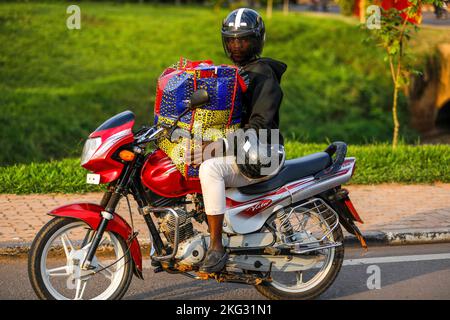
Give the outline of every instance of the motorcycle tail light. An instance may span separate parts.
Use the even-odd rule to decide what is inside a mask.
[[[82,152],[81,161],[81,165],[85,164],[89,161],[100,146],[102,141],[100,137],[95,137],[97,138],[93,138],[87,139]]]

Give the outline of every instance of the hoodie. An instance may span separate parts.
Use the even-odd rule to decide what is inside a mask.
[[[280,85],[281,78],[287,68],[287,64],[268,58],[258,58],[241,67],[240,74],[244,79],[248,87],[243,96],[243,103],[244,105],[241,122],[244,128],[254,128],[257,132],[261,129],[279,129],[279,111],[283,95]],[[280,133],[279,143],[283,145],[283,138]],[[268,136],[270,139],[270,132]]]

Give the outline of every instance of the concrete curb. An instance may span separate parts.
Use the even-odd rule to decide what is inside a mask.
[[[444,228],[440,229],[408,229],[396,230],[374,231],[367,231],[362,233],[368,245],[388,245],[392,246],[397,245],[423,244],[434,243],[445,243],[450,242],[450,228]],[[354,245],[358,245],[359,242],[354,235],[347,235],[345,238],[345,244]]]
[[[407,229],[397,230],[375,231],[367,231],[362,233],[366,241],[369,246],[388,246],[403,245],[420,244],[443,243],[450,243],[450,228],[444,228],[440,229]],[[0,257],[10,257],[28,254],[31,246],[31,242],[0,242]],[[346,233],[344,244],[350,246],[359,246],[359,242],[355,236]],[[140,245],[143,250],[148,251],[150,243],[149,239],[140,239]]]
[[[17,256],[21,255],[28,254],[29,251],[32,244],[27,242],[21,243],[0,242],[0,257],[6,257]]]

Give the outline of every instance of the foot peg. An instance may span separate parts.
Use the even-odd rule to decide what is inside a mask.
[[[155,273],[159,273],[164,271],[163,267],[161,266],[159,266],[153,269],[154,274]]]
[[[151,259],[151,265],[153,269],[153,270],[154,273],[158,273],[164,271],[163,267],[162,266],[161,262]]]
[[[161,262],[151,259],[151,266],[155,268],[157,267],[161,267],[161,265],[162,267]]]

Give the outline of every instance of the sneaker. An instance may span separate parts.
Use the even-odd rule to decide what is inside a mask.
[[[208,250],[203,264],[198,271],[206,273],[212,273],[221,271],[225,266],[227,261],[228,261],[228,255],[229,254],[224,251],[210,250]]]

